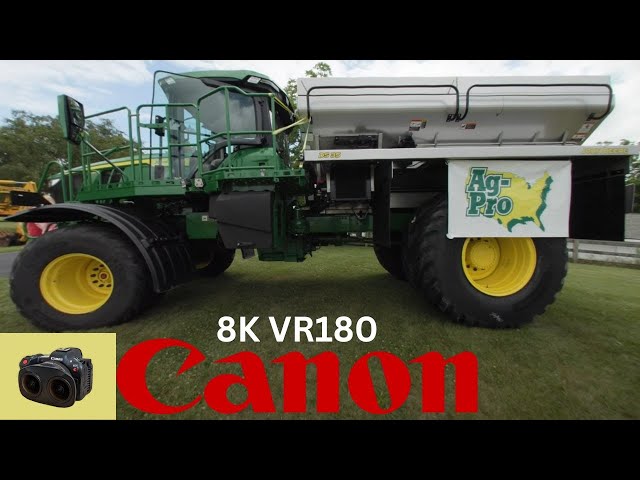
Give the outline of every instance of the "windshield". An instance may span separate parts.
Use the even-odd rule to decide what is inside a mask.
[[[158,83],[169,103],[189,103],[196,104],[199,99],[216,88],[207,85],[200,79],[176,76],[166,76],[159,79]],[[256,112],[253,97],[246,96],[234,91],[229,91],[229,102],[230,129],[234,131],[248,131],[257,129]],[[200,114],[201,128],[212,134],[226,131],[225,96],[224,91],[219,91],[203,100],[200,107]],[[181,108],[177,107],[171,109],[173,119],[177,121],[192,120],[196,115],[195,107],[187,107]]]
[[[198,141],[202,153],[203,171],[218,168],[229,154],[240,149],[273,146],[272,131],[289,125],[295,121],[288,98],[277,86],[265,78],[250,76],[244,79],[215,76],[199,78],[168,72],[158,71],[155,76],[152,106],[141,107],[139,120],[141,124],[152,124],[147,138],[142,138],[144,155],[148,160],[155,179],[191,178],[198,169]],[[283,131],[276,136],[275,150],[285,163],[289,163],[288,131]],[[225,86],[231,88],[213,91]],[[275,95],[275,100],[266,94]],[[228,103],[224,100],[228,92]],[[165,104],[174,104],[169,108]],[[196,107],[199,103],[199,113]]]
[[[167,108],[158,106],[148,108],[149,123],[166,123],[166,131],[150,130],[148,157],[157,156],[156,162],[161,161],[160,157],[166,157],[169,144],[170,172],[166,172],[165,178],[183,178],[194,172],[197,167],[197,132],[200,128],[202,156],[206,159],[213,154],[225,155],[232,151],[225,135],[215,136],[227,132],[227,113],[225,107],[225,91],[221,90],[201,100],[198,126],[196,106],[199,99],[218,88],[221,84],[209,85],[202,79],[164,72],[157,72],[152,103],[156,105],[173,104],[184,104]],[[236,149],[242,146],[255,146],[260,139],[251,131],[271,129],[270,125],[262,128],[259,117],[258,103],[266,98],[249,96],[229,90],[229,130],[235,132],[230,138]],[[269,139],[264,139],[267,144]]]

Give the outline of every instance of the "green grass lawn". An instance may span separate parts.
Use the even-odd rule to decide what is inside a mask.
[[[150,338],[171,337],[190,342],[207,355],[208,360],[175,378],[186,351],[172,348],[155,357],[148,370],[149,387],[159,400],[176,405],[190,402],[216,373],[241,373],[237,365],[213,365],[213,360],[244,350],[256,351],[265,362],[278,414],[258,415],[246,411],[229,417],[214,413],[203,401],[194,408],[170,418],[380,418],[363,411],[351,401],[346,381],[352,363],[371,350],[386,350],[407,361],[432,350],[448,356],[467,350],[474,352],[479,360],[479,414],[455,415],[452,383],[453,371],[448,371],[447,414],[421,414],[419,366],[410,366],[413,388],[405,405],[382,419],[458,418],[511,419],[640,418],[640,270],[588,265],[571,265],[565,287],[555,303],[531,325],[518,330],[498,331],[469,328],[447,322],[444,316],[429,306],[405,283],[393,279],[378,264],[370,247],[325,247],[301,265],[242,260],[239,254],[226,275],[212,281],[201,280],[168,293],[159,305],[131,323],[104,330],[118,332],[118,356],[122,356],[132,345]],[[297,349],[308,357],[329,349],[339,354],[341,365],[341,411],[338,415],[282,414],[282,366],[269,364],[273,358]],[[342,314],[355,320],[366,314],[376,319],[379,333],[372,343],[293,343],[291,334],[281,345],[274,340],[268,321],[269,314],[281,319],[286,315],[328,316],[331,323]],[[255,331],[262,343],[221,343],[216,339],[217,321],[220,316],[261,316]],[[0,279],[0,332],[38,331],[17,314],[8,296],[7,279]],[[139,412],[118,395],[118,419],[159,418]],[[314,373],[309,374],[309,405],[312,412],[315,404]],[[373,374],[382,405],[387,401],[380,375]],[[242,388],[231,387],[230,396],[238,402],[243,401]]]
[[[14,222],[7,222],[3,220],[5,219],[0,218],[0,231],[13,232],[15,232],[16,227],[16,223]]]
[[[0,254],[7,253],[9,253],[21,250],[24,247],[21,245],[15,245],[17,246],[1,247],[0,248]]]
[[[3,220],[5,219],[0,218],[0,231],[3,231],[13,233],[16,231],[16,222],[7,222]],[[21,246],[11,246],[9,247],[0,247],[0,254],[7,253],[19,250],[23,247]]]

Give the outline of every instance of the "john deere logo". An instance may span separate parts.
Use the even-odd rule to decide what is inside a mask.
[[[478,217],[482,216],[494,219],[511,233],[514,226],[532,222],[544,232],[544,226],[540,218],[546,207],[546,198],[550,189],[553,179],[547,172],[532,185],[523,178],[510,172],[498,172],[488,171],[486,167],[472,167],[469,171],[465,187],[467,202],[466,217]]]

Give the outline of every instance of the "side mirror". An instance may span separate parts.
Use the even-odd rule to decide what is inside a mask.
[[[85,125],[84,109],[82,104],[74,99],[66,95],[58,95],[58,103],[59,117],[63,132],[63,137],[67,140],[77,145],[81,144],[81,133]]]
[[[52,203],[46,199],[41,192],[33,192],[15,191],[11,191],[10,194],[11,205],[18,206],[22,206],[35,207]]]
[[[157,125],[161,125],[160,127],[154,128],[154,131],[157,136],[164,137],[165,135],[165,131],[163,125],[166,119],[166,118],[156,114],[155,119],[155,124]]]

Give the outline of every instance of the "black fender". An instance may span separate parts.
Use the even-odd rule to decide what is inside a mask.
[[[168,290],[191,279],[196,271],[184,237],[172,229],[170,225],[157,219],[144,220],[127,212],[108,206],[78,203],[62,203],[64,204],[47,205],[22,212],[6,218],[7,221],[26,222],[96,222],[103,221],[113,225],[126,235],[139,251],[149,270],[154,291],[160,293]]]

